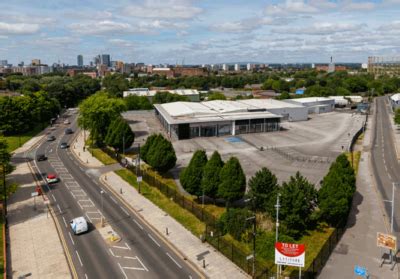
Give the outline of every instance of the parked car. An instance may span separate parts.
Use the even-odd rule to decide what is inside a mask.
[[[60,145],[61,150],[62,149],[65,149],[69,147],[69,146],[66,142],[62,142]]]
[[[47,135],[47,141],[53,141],[57,138],[53,135],[49,135],[48,137]]]
[[[73,130],[69,128],[67,128],[66,130],[65,128],[65,132],[66,136],[68,134],[73,134]]]
[[[47,160],[47,156],[46,158],[45,154],[38,154],[36,158],[38,162],[39,161],[43,161]]]
[[[83,216],[72,219],[70,222],[70,225],[72,230],[75,235],[87,232],[88,230],[88,223],[84,217]]]
[[[49,174],[46,176],[46,180],[48,184],[50,184],[57,183],[59,181],[58,177],[54,174]]]
[[[65,119],[63,123],[66,124],[70,124],[70,123],[69,119],[66,119],[66,121]]]

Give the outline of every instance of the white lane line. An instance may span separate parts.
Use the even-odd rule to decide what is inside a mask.
[[[121,271],[124,275],[126,279],[128,279],[128,277],[120,264],[119,262],[118,265],[120,267]]]
[[[121,205],[120,207],[122,211],[124,211],[125,214],[129,216],[129,214]]]
[[[111,200],[116,204],[118,204],[116,200],[111,196],[110,195]]]
[[[88,279],[88,277],[86,273],[85,274],[85,279]]]
[[[83,263],[82,262],[79,254],[78,251],[75,251],[77,255],[79,261],[81,265],[82,267],[83,265]]]
[[[390,179],[391,181],[392,179],[392,178],[389,172],[388,175]]]
[[[83,171],[85,170],[83,168],[79,166],[80,170]]]
[[[57,201],[54,195],[52,193],[52,196],[55,202],[57,202]]]
[[[75,245],[74,241],[70,232],[69,231],[69,236],[73,245]]]
[[[123,249],[127,250],[131,250],[131,249],[127,243],[125,243],[125,246],[112,246],[115,248]]]
[[[68,227],[67,224],[67,223],[64,217],[62,217],[66,228]]]
[[[189,279],[192,279],[192,277],[193,276],[189,275]]]
[[[166,251],[167,256],[181,269],[182,269],[182,267],[171,255],[167,252]]]
[[[120,258],[122,256],[115,255],[110,247],[109,250],[112,255],[113,256],[117,258]]]
[[[140,226],[138,227],[143,230],[143,228],[134,218],[133,221],[138,225],[136,226]]]
[[[57,206],[58,210],[59,208],[60,214],[62,212],[60,207],[58,203]]]
[[[148,233],[149,238],[159,247],[160,247],[160,244],[149,234]]]
[[[135,267],[123,267],[121,268],[131,270],[135,270],[148,271],[144,269],[145,268]]]
[[[149,271],[147,268],[140,259],[139,257],[136,257],[137,259],[146,271]]]
[[[137,257],[124,256],[123,258],[130,259],[137,260]]]

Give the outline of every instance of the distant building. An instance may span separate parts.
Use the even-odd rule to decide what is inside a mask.
[[[83,56],[82,55],[78,55],[77,58],[77,63],[78,67],[83,67]]]
[[[400,56],[384,57],[386,56],[374,56],[368,58],[368,73],[371,73],[378,76],[384,75],[395,76],[399,76],[400,74]]]
[[[299,98],[283,100],[286,102],[303,105],[304,106],[308,108],[308,113],[311,114],[317,114],[322,113],[331,112],[334,110],[335,104],[335,100],[333,99],[322,97],[309,97],[305,98]]]
[[[223,64],[222,67],[223,72],[224,71],[228,71],[229,69],[228,65],[227,64]]]
[[[140,96],[144,96],[148,98],[151,103],[151,101],[158,91],[159,92],[169,93],[187,97],[189,101],[194,102],[199,102],[200,100],[200,94],[198,90],[192,89],[182,89],[168,90],[164,89],[160,90],[150,90],[147,88],[133,88],[128,91],[124,91],[123,93],[123,97],[126,97],[132,95]]]
[[[390,97],[391,103],[393,110],[396,110],[400,108],[400,93],[396,93],[398,94],[395,94]]]
[[[34,66],[42,65],[41,64],[41,60],[39,59],[34,59],[31,61],[31,65]]]
[[[103,65],[107,65],[105,66],[109,67],[111,66],[111,59],[109,54],[101,54],[99,58],[99,63]]]
[[[24,62],[22,60],[18,65],[19,67],[23,67],[24,66]]]
[[[236,71],[240,71],[240,65],[239,64],[235,64],[234,67],[235,72]]]
[[[4,67],[8,65],[8,61],[6,60],[0,60],[0,66]]]
[[[115,67],[115,69],[117,72],[121,72],[122,73],[124,69],[124,62],[122,61],[113,61],[114,63],[115,64],[111,66]]]
[[[108,69],[108,66],[104,64],[100,64],[97,66],[98,76],[103,77],[107,75],[109,73],[110,73]]]
[[[248,63],[246,67],[247,71],[251,71],[255,69],[255,65],[250,63]]]
[[[147,69],[148,73],[155,75],[158,75],[165,76],[168,78],[178,77],[183,76],[205,76],[209,75],[207,69],[203,68],[184,67],[166,68],[152,68],[148,67]]]

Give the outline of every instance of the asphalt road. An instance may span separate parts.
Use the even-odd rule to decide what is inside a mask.
[[[393,139],[393,132],[390,120],[392,116],[389,112],[390,108],[387,97],[378,97],[376,100],[376,111],[374,115],[375,119],[374,135],[372,143],[371,158],[373,171],[376,179],[378,188],[384,200],[392,200],[392,187],[393,183],[400,183],[400,170],[398,161],[396,155],[396,151]],[[400,184],[398,184],[395,189],[394,202],[395,206],[393,228],[395,234],[399,240],[400,210]],[[391,202],[385,202],[385,210],[389,220],[391,216]]]
[[[41,153],[45,153],[49,160],[35,163],[34,169],[44,176],[48,173],[55,173],[62,179],[59,183],[43,187],[47,192],[53,208],[56,213],[65,240],[75,268],[79,278],[200,278],[199,274],[184,260],[176,253],[131,211],[122,204],[98,181],[98,170],[84,168],[74,157],[68,149],[59,149],[60,142],[69,142],[73,139],[73,135],[64,135],[64,129],[69,125],[75,132],[76,128],[76,115],[70,115],[71,125],[59,124],[58,128],[51,133],[58,138],[53,142],[43,142],[31,156]],[[122,239],[117,244],[107,244],[94,225],[100,223],[102,215]],[[72,219],[79,216],[85,216],[92,224],[89,232],[78,236],[73,235],[68,223]]]

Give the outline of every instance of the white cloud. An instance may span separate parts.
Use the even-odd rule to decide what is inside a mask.
[[[135,45],[131,42],[123,39],[109,39],[108,42],[113,45],[120,47],[132,47]]]
[[[191,19],[196,16],[202,13],[203,9],[191,5],[192,1],[176,0],[145,0],[143,4],[137,5],[131,5],[125,8],[124,9],[124,13],[130,16],[144,18],[149,18],[172,19]]]
[[[89,35],[97,35],[115,33],[122,33],[133,32],[131,24],[125,23],[117,22],[109,20],[104,20],[102,21],[95,21],[80,23],[75,23],[70,25],[69,28],[73,31],[77,33]]]
[[[10,23],[0,22],[0,34],[5,35],[22,35],[33,34],[39,31],[40,27],[38,24],[18,23]]]
[[[375,3],[369,2],[349,2],[349,3],[344,5],[342,9],[346,11],[368,11],[372,10],[376,7]]]
[[[339,23],[334,23],[323,22],[319,23],[315,23],[310,26],[299,27],[295,28],[282,28],[270,30],[274,33],[291,34],[317,35],[327,35],[337,33],[359,30],[365,26],[364,24]]]
[[[268,5],[265,10],[266,15],[276,16],[280,16],[294,14],[313,14],[319,12],[319,10],[317,7],[310,5],[306,3],[302,0],[286,0],[286,2],[280,4],[272,5]]]

